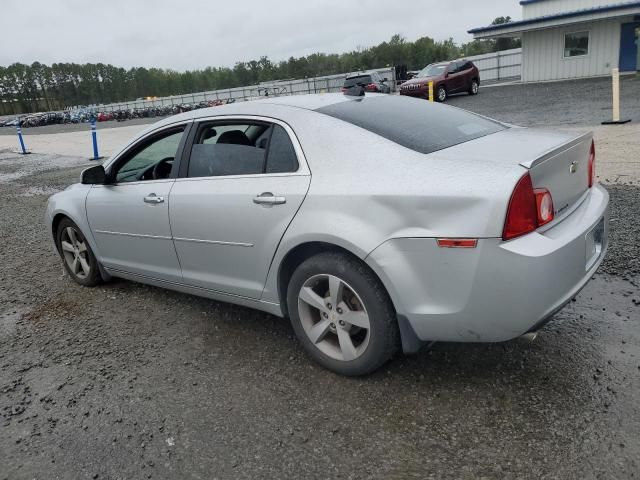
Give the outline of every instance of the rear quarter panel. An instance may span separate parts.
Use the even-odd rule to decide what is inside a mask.
[[[437,152],[427,155],[418,153],[360,128],[328,116],[307,111],[292,118],[292,126],[300,140],[312,174],[310,189],[298,213],[285,233],[274,258],[263,294],[263,300],[277,302],[277,269],[286,253],[296,246],[309,241],[323,241],[341,246],[361,258],[390,238],[435,237],[496,237],[501,235],[507,203],[513,186],[526,169],[518,165],[493,163],[488,159],[479,162],[476,155],[469,151],[458,156]]]

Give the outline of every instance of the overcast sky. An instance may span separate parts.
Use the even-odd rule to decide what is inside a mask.
[[[180,70],[218,66],[232,66],[237,61],[248,61],[266,54],[273,62],[316,52],[339,53],[380,43],[398,32],[410,41],[425,35],[441,40],[451,37],[458,42],[469,41],[468,29],[489,24],[497,16],[520,18],[520,7],[517,0],[396,0],[230,0],[4,0],[0,3],[2,42],[0,49],[0,66],[12,63],[101,62],[126,67],[138,66],[171,68]]]

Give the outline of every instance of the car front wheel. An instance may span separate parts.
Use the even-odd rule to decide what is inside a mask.
[[[474,95],[478,94],[479,88],[479,84],[477,80],[473,80],[469,88],[469,93],[470,95]]]
[[[295,270],[288,287],[287,301],[293,329],[306,351],[321,365],[337,373],[352,376],[370,373],[384,364],[397,352],[400,341],[395,311],[388,295],[380,281],[366,265],[346,254],[335,252],[329,252],[316,255],[306,260]]]
[[[437,96],[436,94],[437,101],[442,102],[444,102],[446,100],[447,96],[447,91],[445,87],[441,85],[441,86],[438,87],[437,92]]]
[[[58,250],[62,258],[64,267],[69,276],[77,283],[81,285],[91,287],[97,285],[101,279],[99,271],[98,263],[86,239],[76,224],[66,217],[58,225],[56,238]]]

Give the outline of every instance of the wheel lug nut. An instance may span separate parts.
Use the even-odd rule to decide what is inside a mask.
[[[331,328],[335,328],[335,323],[332,322],[330,325]]]
[[[336,311],[338,314],[342,314],[343,312],[344,311],[340,308],[337,308]]]
[[[332,307],[331,303],[327,303],[327,307],[330,311],[332,308]]]
[[[345,322],[342,320],[340,320],[339,323],[340,326],[345,326]]]
[[[328,318],[328,314],[325,312],[322,313],[322,314],[324,318]]]

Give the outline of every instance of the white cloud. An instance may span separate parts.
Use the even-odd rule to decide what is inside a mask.
[[[103,62],[125,67],[138,66],[172,68],[180,70],[216,66],[232,66],[235,61],[257,59],[263,54],[276,61],[317,52],[338,53],[376,44],[399,32],[410,41],[425,35],[441,40],[451,37],[458,42],[469,41],[468,29],[489,24],[494,17],[508,15],[519,18],[521,8],[516,0],[461,0],[445,2],[441,0],[388,1],[370,0],[286,0],[266,2],[262,0],[229,1],[193,0],[184,3],[173,0],[111,0],[99,2],[82,0],[53,1],[49,0],[4,0],[1,5],[3,47],[0,51],[0,65],[38,61],[45,63],[64,62]]]

